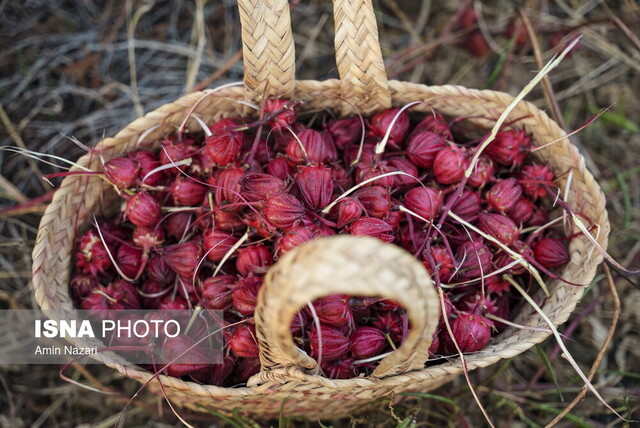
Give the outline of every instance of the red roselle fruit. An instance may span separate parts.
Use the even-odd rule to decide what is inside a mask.
[[[332,148],[330,143],[321,133],[311,129],[306,129],[298,134],[298,141],[294,138],[288,143],[286,150],[287,155],[294,163],[299,164],[308,161],[312,163],[322,163],[335,157],[335,149]]]
[[[162,256],[155,254],[150,257],[147,263],[145,271],[147,275],[150,280],[157,281],[164,284],[172,283],[175,279],[175,273],[165,262]]]
[[[291,228],[283,235],[276,239],[275,248],[275,252],[278,257],[298,246],[313,239],[314,235],[313,231],[305,227],[297,226]]]
[[[104,173],[106,178],[115,186],[120,189],[126,189],[132,186],[137,180],[140,167],[137,161],[127,157],[118,157],[105,162],[104,167]]]
[[[541,165],[533,163],[535,164],[525,166],[522,168],[519,181],[523,189],[523,192],[534,200],[544,197],[546,195],[546,191],[544,185],[553,186],[554,174],[547,165]]]
[[[468,241],[460,246],[456,254],[456,258],[459,264],[458,276],[462,279],[467,280],[481,277],[486,275],[492,271],[492,254],[489,248],[480,241]]]
[[[478,26],[478,21],[474,6],[466,6],[465,8],[460,10],[456,18],[456,24],[455,28],[458,30],[470,30],[467,34],[458,44],[459,47],[465,49],[472,55],[476,57],[484,57],[489,55],[492,51],[484,36],[477,26]]]
[[[273,225],[281,229],[286,230],[294,226],[302,217],[306,211],[302,203],[299,199],[292,195],[287,193],[283,193],[269,198],[264,201],[263,214],[268,221]]]
[[[203,240],[204,250],[208,259],[215,262],[221,261],[224,257],[238,241],[239,239],[228,233],[217,229],[213,228],[206,231],[204,234]],[[230,254],[231,258],[235,254]]]
[[[445,138],[435,133],[427,131],[422,131],[412,136],[407,147],[407,156],[409,160],[418,167],[429,168],[433,167],[436,156],[439,152],[447,147],[447,144]]]
[[[418,170],[416,166],[409,160],[402,157],[389,158],[388,162],[389,166],[405,174],[399,174],[393,176],[394,181],[393,186],[399,187],[410,186],[419,183],[418,176]]]
[[[232,296],[233,306],[242,316],[253,316],[257,302],[257,298],[259,289],[262,284],[262,278],[258,277],[248,277],[240,280],[235,284]]]
[[[453,336],[462,352],[476,352],[482,350],[489,342],[491,338],[491,328],[493,324],[490,320],[482,316],[465,312],[459,312],[458,316],[452,325]],[[450,353],[456,351],[449,337],[450,346],[448,348]]]
[[[320,165],[313,166],[306,166],[300,167],[295,177],[295,181],[302,197],[303,202],[311,209],[322,209],[330,203],[333,190],[333,182],[330,168]]]
[[[441,150],[435,157],[433,169],[434,173],[438,182],[442,184],[452,184],[460,182],[463,178],[466,169],[468,165],[468,161],[464,152],[461,148],[450,146]]]
[[[474,223],[477,220],[478,216],[481,211],[481,204],[482,200],[479,194],[470,190],[465,189],[459,196],[451,207],[451,211],[466,221]],[[455,191],[447,199],[447,204],[449,204],[451,198],[455,196]]]
[[[178,206],[196,206],[201,204],[207,191],[207,187],[197,182],[191,178],[180,175],[175,178],[170,190],[174,203]]]
[[[113,266],[110,258],[104,244],[101,240],[97,232],[93,230],[89,230],[81,238],[75,257],[76,266],[82,271],[97,276],[103,274]]]
[[[134,230],[132,239],[134,244],[139,247],[146,251],[159,247],[161,247],[165,240],[165,234],[163,228],[150,228],[138,227]]]
[[[332,120],[327,123],[326,128],[333,138],[336,145],[343,150],[347,145],[359,143],[363,130],[362,124],[360,118],[356,117],[337,120]]]
[[[392,242],[395,238],[393,234],[393,229],[389,224],[382,220],[370,217],[361,217],[349,225],[348,229],[352,235],[361,236],[370,236],[375,237],[385,242]]]
[[[70,282],[70,288],[74,297],[77,301],[81,301],[85,297],[90,294],[93,289],[97,289],[99,286],[98,282],[92,275],[80,273],[76,273],[73,277]]]
[[[233,303],[232,293],[234,289],[235,279],[232,275],[220,275],[218,276],[206,278],[202,285],[202,302],[205,308],[215,310],[225,310],[230,308]]]
[[[284,182],[278,178],[267,174],[259,173],[248,173],[242,178],[241,182],[240,193],[249,202],[262,201],[272,196],[280,194],[284,191]]]
[[[499,212],[505,213],[513,208],[522,194],[522,189],[514,178],[509,178],[496,182],[490,190],[486,192],[485,197],[490,207]]]
[[[244,223],[240,217],[235,213],[222,210],[215,210],[214,213],[214,221],[215,227],[226,232],[232,233],[236,231],[240,230],[244,228]]]
[[[174,376],[178,377],[205,370],[210,366],[206,364],[207,358],[207,354],[205,349],[193,339],[188,336],[180,335],[173,338],[169,338],[162,346],[160,352],[162,361],[166,362],[175,361],[167,365],[163,368],[169,376]]]
[[[310,353],[313,358],[317,360],[321,357],[323,362],[335,361],[343,358],[349,352],[351,344],[350,340],[338,329],[333,327],[321,324],[319,333],[314,325],[309,335],[310,347]]]
[[[139,296],[134,286],[130,283],[121,279],[119,279],[112,282],[107,288],[107,294],[118,301],[118,303],[126,309],[139,309],[141,305]]]
[[[259,350],[256,337],[255,326],[246,323],[236,326],[231,333],[227,335],[227,341],[229,349],[238,357],[243,358],[254,358],[259,356]]]
[[[122,310],[126,309],[124,305],[118,301],[116,297],[112,297],[109,293],[113,291],[103,287],[98,287],[84,297],[80,304],[81,309],[93,311],[112,310]]]
[[[162,181],[163,177],[162,172],[158,171],[148,176],[149,173],[160,166],[161,164],[157,156],[153,153],[147,150],[138,150],[128,154],[128,157],[139,163],[139,168],[138,177],[142,183],[151,186],[159,185]]]
[[[524,130],[515,129],[498,132],[494,140],[486,147],[485,152],[493,161],[499,164],[507,166],[520,166],[529,152],[531,144],[531,137],[526,134]]]
[[[389,334],[395,344],[398,345],[402,342],[403,334],[408,333],[405,329],[405,321],[406,315],[391,311],[387,311],[378,314],[372,321],[371,325],[385,334]]]
[[[410,123],[410,119],[407,113],[405,112],[400,113],[392,128],[391,123],[400,110],[401,109],[387,109],[373,116],[368,131],[368,135],[381,140],[387,132],[387,131],[391,126],[391,131],[389,139],[387,143],[390,148],[397,149],[404,147],[404,141],[409,129]]]
[[[407,208],[425,219],[429,221],[433,220],[441,210],[443,201],[442,193],[434,189],[427,187],[415,187],[406,193],[404,202],[406,207]]]
[[[447,121],[440,113],[433,112],[427,114],[423,120],[417,124],[413,132],[412,131],[412,136],[420,132],[425,132],[423,131],[431,132],[444,138],[451,141],[452,137]]]
[[[335,295],[317,299],[312,303],[315,311],[321,323],[335,327],[340,327],[353,324],[353,315],[352,315],[348,297]]]
[[[276,114],[275,116],[268,121],[269,127],[274,130],[280,130],[283,128],[291,127],[297,119],[297,115],[292,102],[287,100],[272,97],[265,100],[264,111],[265,116],[269,116]]]
[[[268,248],[261,244],[255,244],[238,250],[238,254],[236,262],[236,268],[241,275],[246,276],[252,273],[261,274],[265,272],[267,267],[274,263],[273,256],[271,252]]]
[[[130,278],[135,278],[137,277],[143,263],[143,251],[133,246],[127,245],[120,245],[116,253],[115,259],[118,266],[124,275]]]
[[[391,207],[389,190],[387,188],[380,186],[373,186],[360,189],[353,194],[353,197],[361,203],[367,215],[377,218],[382,218],[390,211]]]
[[[507,212],[508,216],[518,224],[523,224],[527,222],[534,215],[535,206],[530,200],[524,197],[520,197],[516,202],[512,208]]]
[[[479,226],[481,230],[504,244],[509,245],[518,239],[520,231],[512,219],[502,214],[492,213],[479,213]]]
[[[363,209],[361,204],[355,199],[351,197],[345,197],[340,200],[335,206],[332,211],[337,213],[337,227],[341,228],[350,223],[356,220],[361,217],[363,213]]]
[[[422,252],[422,262],[427,269],[431,276],[435,279],[436,270],[440,281],[446,283],[450,281],[456,269],[455,261],[451,257],[451,256],[444,246],[432,246]]]
[[[265,168],[266,173],[282,180],[287,180],[290,174],[289,166],[285,158],[281,157],[277,157],[269,160]]]
[[[167,295],[159,302],[157,310],[162,310],[170,311],[181,310],[185,310],[189,309],[189,303],[182,297],[178,295],[175,296]]]
[[[222,130],[214,130],[211,136],[208,136],[205,141],[204,151],[211,160],[220,166],[225,166],[238,159],[243,143],[243,133],[238,131]]]
[[[356,359],[367,359],[379,355],[388,343],[385,334],[380,330],[374,327],[360,326],[354,331],[349,338],[352,344],[351,347],[351,352]]]
[[[330,379],[349,379],[358,376],[358,368],[353,365],[354,360],[351,358],[343,358],[341,359],[327,362],[323,361],[321,365],[323,373]]]
[[[362,162],[357,165],[356,182],[359,183],[367,182],[366,186],[372,186],[376,185],[385,186],[392,186],[395,182],[395,176],[387,174],[394,172],[394,168],[388,165],[387,161],[379,161],[375,162]]]
[[[161,300],[165,295],[172,290],[166,284],[155,280],[149,279],[139,286],[139,293],[141,297],[142,308],[153,309],[157,308]]]
[[[227,168],[220,172],[217,181],[217,186],[215,192],[215,201],[218,206],[237,203],[241,201],[240,190],[241,192],[241,182],[246,172],[242,168],[230,167],[232,168]],[[242,209],[241,205],[232,209],[232,211],[238,211]]]
[[[486,156],[481,155],[478,159],[468,179],[468,183],[469,185],[477,188],[481,188],[490,182],[495,181],[495,167],[492,160]]]
[[[133,195],[127,202],[125,210],[126,217],[135,225],[141,227],[153,227],[160,221],[162,214],[160,205],[157,199],[145,192],[140,192]]]
[[[560,239],[545,237],[533,243],[533,252],[536,261],[546,268],[553,268],[561,266],[565,264],[569,261],[569,255],[563,243]]]
[[[192,241],[188,241],[183,243],[173,245],[165,247],[162,252],[165,263],[181,277],[190,280],[202,254],[201,246],[196,242]]]

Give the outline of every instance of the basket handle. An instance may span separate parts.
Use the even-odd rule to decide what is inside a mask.
[[[391,97],[378,37],[378,30],[371,0],[333,0],[334,12],[336,61],[341,83],[341,95],[344,115],[356,112],[368,114],[391,106]],[[246,96],[251,101],[260,101],[264,95],[276,95],[287,98],[294,98],[295,80],[295,54],[288,0],[238,0],[242,32]]]
[[[390,298],[394,300],[406,309],[411,327],[408,335],[400,347],[382,360],[373,373],[374,377],[383,377],[423,368],[428,358],[428,350],[439,321],[439,302],[434,286],[424,266],[410,254],[399,247],[384,243],[376,238],[342,235],[313,240],[288,252],[269,270],[259,293],[255,316],[255,320],[262,370],[257,379],[267,379],[269,371],[281,368],[315,369],[318,363],[294,345],[290,330],[290,326],[295,314],[309,303],[320,297],[336,294]],[[252,383],[262,383],[253,378]]]

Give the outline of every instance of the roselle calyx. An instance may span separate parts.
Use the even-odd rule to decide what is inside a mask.
[[[409,129],[410,123],[410,119],[407,113],[404,111],[398,115],[400,109],[397,108],[387,109],[373,116],[367,133],[370,136],[381,140],[385,135],[390,127],[391,127],[391,131],[387,145],[393,149],[399,149],[405,146],[404,141]],[[392,127],[391,126],[393,120],[397,115],[398,117]]]
[[[238,249],[238,253],[236,261],[236,268],[241,275],[246,276],[252,273],[260,274],[264,273],[269,266],[274,262],[273,256],[271,252],[268,248],[261,244],[257,244]]]
[[[312,303],[315,311],[321,323],[334,327],[340,327],[348,325],[353,325],[353,316],[349,304],[349,300],[346,296],[334,295],[317,299]]]
[[[348,145],[358,143],[361,137],[363,130],[362,124],[360,118],[355,117],[329,121],[325,128],[332,136],[338,148],[343,149]]]
[[[192,241],[189,241],[165,247],[162,252],[163,258],[166,264],[181,277],[190,280],[202,254],[202,249],[199,243]]]
[[[287,155],[294,163],[299,164],[307,161],[314,164],[319,164],[335,158],[335,149],[331,147],[331,143],[320,132],[310,129],[306,129],[298,134],[298,140],[292,138],[287,146],[286,151]]]
[[[506,245],[511,245],[514,241],[518,239],[520,231],[512,219],[503,214],[491,213],[479,213],[479,228],[484,232]]]
[[[459,247],[456,254],[456,258],[459,264],[458,267],[458,277],[464,280],[478,278],[488,274],[492,269],[492,254],[489,248],[480,241],[468,241]]]
[[[410,161],[418,167],[427,168],[432,168],[437,154],[448,146],[444,137],[435,133],[427,131],[423,131],[415,134],[410,138],[407,150],[407,156]]]
[[[458,316],[451,326],[456,343],[462,352],[476,352],[482,350],[489,342],[491,338],[491,328],[493,325],[492,321],[480,315],[464,312],[459,312]],[[450,345],[448,346],[449,352],[455,352],[455,348],[449,338]]]
[[[429,187],[416,187],[407,192],[404,198],[404,203],[407,208],[425,219],[429,221],[433,220],[439,213],[442,207],[443,201],[442,193]]]
[[[433,171],[438,182],[442,184],[454,184],[460,182],[463,178],[466,169],[468,165],[467,157],[462,149],[454,146],[449,146],[439,151],[434,160]]]
[[[451,206],[451,211],[460,217],[464,220],[472,223],[476,221],[481,210],[481,205],[482,199],[478,193],[467,189],[465,189]],[[454,191],[447,199],[445,206],[449,204],[456,194]]]
[[[523,224],[529,221],[532,217],[535,211],[535,205],[528,199],[524,197],[520,197],[516,202],[512,208],[507,213],[510,218],[517,224]]]
[[[138,162],[133,159],[126,157],[117,157],[104,163],[104,172],[106,179],[119,189],[126,189],[132,186],[136,182],[140,168]]]
[[[208,157],[219,166],[226,166],[238,159],[242,148],[244,135],[241,131],[221,130],[214,130],[211,136],[208,136],[205,140],[204,150]]]
[[[281,229],[286,230],[294,226],[299,221],[306,211],[304,206],[301,201],[291,194],[283,193],[276,196],[271,197],[266,200],[262,211],[266,219],[274,226]]]
[[[239,239],[229,233],[215,228],[211,228],[204,233],[203,240],[203,249],[208,259],[215,262],[222,260],[230,251],[233,246],[237,243]],[[233,253],[228,256],[232,257],[236,255]]]
[[[321,209],[328,205],[331,201],[331,197],[333,192],[333,181],[330,168],[320,165],[300,167],[295,177],[295,182],[299,190],[302,197],[302,201],[311,209]]]
[[[232,307],[233,301],[232,293],[235,288],[235,277],[228,275],[218,275],[218,276],[206,278],[202,284],[202,303],[205,308],[215,310],[226,310]]]
[[[546,268],[553,268],[562,266],[569,261],[569,255],[564,244],[560,239],[548,237],[543,237],[532,244],[533,254],[536,261]]]
[[[344,197],[336,204],[332,210],[333,213],[337,212],[337,227],[341,228],[356,220],[361,217],[363,213],[363,209],[361,204],[355,199],[351,197]]]
[[[143,252],[142,250],[131,245],[120,245],[117,250],[115,257],[116,262],[123,274],[130,278],[136,278],[138,275],[143,264]]]
[[[518,129],[499,131],[486,148],[485,153],[496,163],[507,166],[517,166],[521,165],[530,150],[531,142],[531,137],[526,134],[525,131]]]
[[[78,246],[78,250],[75,254],[75,262],[77,267],[82,271],[97,276],[103,274],[113,267],[112,263],[105,246],[97,232],[93,230],[88,230],[82,237]],[[115,251],[112,247],[111,252]]]
[[[522,186],[523,192],[534,200],[544,197],[546,194],[545,185],[549,186],[553,186],[554,175],[548,165],[541,165],[533,163],[535,164],[524,166],[521,171],[519,181],[520,185]]]
[[[310,353],[313,358],[317,360],[321,357],[323,362],[335,361],[341,359],[349,352],[351,344],[350,340],[337,328],[321,324],[319,333],[315,325],[309,334],[310,348]]]
[[[492,160],[486,156],[481,155],[478,159],[467,181],[469,185],[478,188],[482,188],[490,182],[495,181],[495,167]]]
[[[193,178],[180,175],[173,180],[170,190],[174,203],[178,206],[196,206],[201,204],[207,191],[207,187],[197,182]]]
[[[370,236],[375,237],[385,242],[392,242],[395,238],[393,234],[393,229],[389,224],[382,220],[371,217],[360,217],[348,226],[348,230],[352,235],[361,236]]]
[[[353,197],[359,201],[368,216],[379,218],[385,217],[391,208],[390,196],[388,188],[376,185],[376,186],[361,188],[353,194]]]
[[[259,350],[256,337],[255,326],[247,323],[236,326],[231,333],[227,335],[227,341],[229,349],[238,357],[243,358],[254,358],[259,356]]]
[[[364,359],[373,357],[380,354],[388,343],[385,334],[380,330],[374,327],[360,326],[354,331],[349,338],[352,344],[351,347],[351,352],[356,359]]]
[[[491,189],[485,193],[485,197],[490,207],[501,213],[505,213],[513,208],[522,194],[522,189],[514,178],[509,178],[507,179],[501,180],[495,183]]]
[[[312,240],[314,236],[313,230],[305,227],[295,226],[286,231],[283,235],[277,238],[275,244],[275,254],[279,257],[294,248],[307,242]]]
[[[253,316],[257,302],[258,292],[262,284],[262,278],[260,277],[253,276],[251,277],[243,278],[237,281],[233,288],[232,296],[233,308],[243,316]]]

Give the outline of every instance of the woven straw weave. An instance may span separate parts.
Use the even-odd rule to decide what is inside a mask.
[[[429,391],[445,383],[464,371],[459,359],[423,369],[430,336],[438,316],[438,300],[423,267],[399,250],[374,240],[340,237],[315,242],[289,253],[271,268],[259,297],[256,321],[263,370],[251,379],[248,387],[234,388],[201,385],[162,375],[150,383],[149,388],[160,394],[159,380],[172,401],[195,410],[213,409],[227,414],[239,407],[246,415],[261,418],[277,417],[283,405],[285,415],[314,419],[345,416],[405,391]],[[489,127],[514,97],[504,93],[453,86],[431,87],[386,79],[370,0],[334,0],[337,61],[341,80],[294,81],[293,46],[286,0],[240,0],[245,60],[245,86],[189,94],[152,112],[128,125],[114,137],[103,140],[95,149],[107,160],[139,148],[158,149],[161,137],[176,130],[186,118],[187,129],[199,129],[189,115],[196,112],[206,123],[225,117],[241,117],[245,107],[237,101],[261,99],[265,94],[282,94],[303,102],[303,108],[308,111],[328,109],[345,114],[357,110],[365,114],[390,106],[423,101],[412,110],[426,112],[434,110],[453,117],[470,116],[481,126]],[[407,342],[383,361],[372,377],[336,381],[313,374],[316,362],[293,348],[287,322],[309,299],[338,292],[344,294],[390,296],[405,305],[414,326]],[[70,176],[64,180],[42,219],[33,254],[33,283],[36,302],[59,318],[75,312],[68,285],[72,267],[74,239],[91,220],[91,214],[104,215],[113,210],[114,193],[104,181],[91,176]],[[568,200],[573,209],[585,215],[597,227],[596,240],[606,249],[609,229],[604,196],[575,147],[570,144],[564,133],[547,115],[528,102],[521,102],[509,117],[533,135],[538,144],[560,139],[557,143],[536,152],[537,157],[549,163],[556,174],[574,173]],[[469,369],[488,366],[502,359],[514,357],[549,337],[546,332],[507,328],[484,350],[465,357]],[[570,241],[570,261],[559,275],[576,283],[589,284],[602,258],[585,237],[579,235]],[[533,296],[556,326],[567,320],[585,289],[549,280],[550,298],[540,292]],[[146,383],[153,375],[116,359],[108,359],[108,365],[130,378]],[[545,327],[544,321],[531,310],[522,310],[514,322],[535,327]],[[77,163],[95,170],[102,169],[98,155],[83,156]],[[140,141],[140,135],[155,125],[160,125]]]

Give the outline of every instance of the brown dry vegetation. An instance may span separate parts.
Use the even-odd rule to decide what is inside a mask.
[[[234,1],[173,1],[137,2],[64,0],[16,2],[0,0],[0,145],[23,145],[29,149],[76,159],[83,151],[68,139],[72,137],[92,146],[104,135],[112,135],[142,111],[149,111],[196,87],[209,87],[242,78],[239,19]],[[492,52],[480,59],[454,47],[461,36],[450,24],[462,2],[376,0],[384,58],[390,77],[433,85],[452,84],[517,93],[539,69],[529,43],[520,48],[503,36],[503,27],[521,11],[529,20],[545,61],[551,57],[548,41],[556,31],[585,34],[578,50],[550,75],[555,100],[568,131],[577,128],[603,106],[610,109],[575,137],[607,197],[612,227],[609,252],[625,266],[640,267],[640,40],[640,6],[631,0],[610,2],[566,0],[517,1],[475,1],[482,17],[481,30],[490,37]],[[107,368],[91,365],[69,368],[69,377],[120,394],[111,396],[86,391],[61,379],[57,366],[4,366],[0,368],[0,426],[111,426],[138,384],[120,378]],[[550,339],[537,349],[471,375],[481,400],[497,426],[545,426],[581,391],[582,384]],[[0,308],[29,308],[32,304],[29,287],[31,250],[39,219],[51,188],[39,177],[56,169],[0,150]],[[640,292],[616,273],[613,278],[621,301],[620,321],[592,381],[608,402],[629,419],[640,419]],[[421,426],[483,426],[485,422],[462,378],[424,398],[413,398],[392,408],[383,402],[378,412],[347,420],[330,422],[334,426],[411,423]],[[331,7],[329,1],[296,2],[293,12],[299,79],[323,79],[337,76],[333,54]],[[568,336],[567,346],[587,373],[606,339],[615,308],[606,278],[599,276],[562,332]],[[159,397],[143,394],[126,414],[126,426],[177,426],[181,424]],[[630,426],[610,414],[590,392],[557,426]],[[134,36],[137,92],[131,89],[126,3],[140,22],[128,32]],[[214,416],[186,414],[182,415],[196,426],[226,425]],[[552,113],[541,86],[526,98]],[[199,11],[205,16],[205,32],[199,35],[192,30]],[[541,354],[550,360],[551,372],[546,370]],[[554,386],[552,372],[557,379],[559,390]]]

